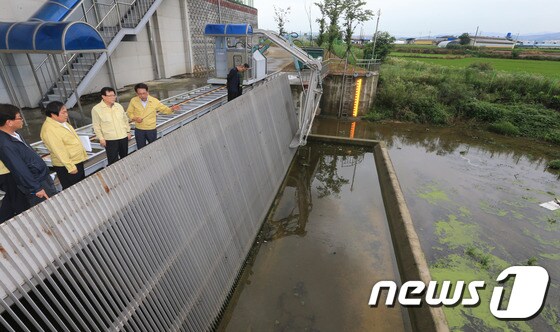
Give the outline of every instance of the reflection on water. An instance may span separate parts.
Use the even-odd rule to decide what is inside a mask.
[[[437,280],[486,280],[487,288],[480,292],[481,305],[474,308],[457,307],[444,309],[451,328],[455,330],[511,330],[558,331],[560,323],[560,210],[554,212],[541,208],[539,204],[560,196],[559,173],[546,169],[547,161],[560,158],[560,148],[549,144],[518,138],[508,138],[465,127],[442,128],[398,123],[385,124],[317,119],[314,125],[314,133],[339,136],[382,140],[386,142],[425,254],[428,260],[433,278]],[[552,280],[545,307],[539,316],[529,321],[506,322],[495,319],[489,311],[488,304],[496,278],[503,269],[513,265],[539,265],[546,268]]]
[[[301,148],[296,155],[296,162],[287,177],[283,192],[274,208],[274,212],[270,217],[264,227],[265,240],[271,240],[290,235],[305,235],[305,227],[309,214],[313,207],[312,182],[318,199],[333,196],[339,198],[342,186],[348,184],[350,180],[340,175],[338,169],[346,167],[353,167],[352,184],[355,178],[355,170],[358,164],[362,163],[364,159],[364,149],[360,147],[334,147],[326,145],[319,149]],[[349,190],[352,191],[353,184]]]
[[[370,309],[368,301],[372,286],[379,280],[398,280],[394,255],[372,153],[362,148],[312,143],[298,150],[284,184],[280,191],[258,238],[258,245],[253,248],[249,262],[218,329],[232,331],[404,331],[408,325],[399,307],[389,308],[382,306]]]

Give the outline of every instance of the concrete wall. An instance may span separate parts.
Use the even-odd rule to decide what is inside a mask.
[[[0,2],[0,21],[5,22],[10,22],[27,21],[31,14],[41,7],[45,2],[45,0],[28,0],[12,1],[6,0]]]
[[[364,139],[353,139],[330,136],[310,135],[308,140],[340,144],[345,144],[355,146],[361,146],[373,149],[375,162],[386,214],[390,230],[396,258],[402,282],[418,280],[428,285],[431,280],[429,268],[403,194],[388,152],[384,142]],[[442,307],[431,307],[424,303],[419,306],[409,306],[407,310],[413,331],[426,331],[449,332],[449,327]]]
[[[353,105],[353,102],[355,98],[355,83],[358,77],[362,79],[362,87],[360,97],[360,101],[358,105],[358,116],[362,116],[368,113],[373,104],[377,90],[379,76],[379,72],[371,72],[366,75],[359,75],[354,78],[354,82],[352,86],[344,92],[346,100],[351,100],[350,105]],[[335,74],[329,74],[323,81],[323,93],[320,105],[321,109],[321,114],[332,115],[338,115],[339,107],[343,91],[342,87],[343,83],[343,75]],[[350,115],[352,114],[352,106],[350,108],[344,111]]]
[[[232,287],[297,149],[288,148],[297,127],[287,77],[281,76],[262,85],[110,166],[22,214],[0,225],[0,299],[6,300],[8,292],[13,294],[8,302],[26,302],[19,291],[39,295],[37,284],[50,275],[59,285],[49,293],[41,291],[41,304],[25,306],[38,321],[37,326],[53,326],[49,330],[123,329],[131,331],[206,331],[210,329]],[[69,302],[55,313],[74,311],[60,321],[37,314],[63,302],[61,298]],[[22,330],[14,319],[5,319],[13,330]],[[28,322],[21,310],[2,314],[16,316]],[[62,320],[69,326],[60,327]]]

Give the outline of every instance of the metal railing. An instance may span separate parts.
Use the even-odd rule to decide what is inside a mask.
[[[245,258],[279,188],[296,150],[287,148],[296,130],[293,109],[284,109],[292,97],[285,77],[279,77],[197,120],[197,125],[186,126],[161,139],[0,225],[0,331],[206,331],[211,330],[243,264]],[[246,98],[258,99],[259,103],[246,102]],[[258,107],[262,102],[270,104],[264,109]]]
[[[52,94],[58,99],[64,102],[74,93],[78,85],[94,64],[100,54],[84,53],[75,53],[69,57],[65,55],[46,55],[37,66],[33,65],[32,59],[28,58],[33,67],[33,73],[43,100],[48,99],[47,94]],[[100,33],[108,46],[122,28],[133,28],[140,22],[155,0],[132,0],[128,1],[104,0],[98,1],[82,1],[66,19],[72,19],[85,22],[95,27]],[[79,12],[76,8],[80,8]]]

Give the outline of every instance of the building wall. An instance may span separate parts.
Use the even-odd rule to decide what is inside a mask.
[[[257,28],[257,9],[223,0],[164,0],[150,20],[151,36],[153,43],[154,53],[150,48],[148,30],[145,26],[131,41],[122,41],[111,56],[112,66],[115,73],[116,88],[144,81],[184,74],[206,73],[207,51],[204,45],[203,29],[207,23],[219,23],[221,18],[221,23],[249,23]],[[4,62],[8,62],[7,68],[13,84],[18,92],[22,107],[37,107],[41,96],[25,54],[8,54],[3,57]],[[0,21],[26,21],[46,0],[23,0],[21,1],[3,1],[0,5]],[[102,86],[112,86],[108,64],[107,63],[86,89],[84,94],[98,92]],[[0,79],[0,103],[10,103],[5,84]],[[212,40],[208,38],[209,62],[213,68],[213,50],[210,44]]]
[[[205,39],[203,35],[205,25],[209,23],[250,23],[254,29],[258,27],[257,9],[222,0],[218,7],[218,0],[196,0],[188,2],[189,8],[189,17],[191,24],[193,59],[194,65],[193,72],[201,72],[206,70],[207,53],[209,65],[213,67],[214,58],[213,57],[213,47],[210,45],[211,39],[207,41],[208,45],[205,45]]]
[[[27,21],[31,13],[33,13],[42,6],[45,2],[45,0],[22,0],[16,1],[4,0],[0,2],[0,21],[5,22],[10,22]]]

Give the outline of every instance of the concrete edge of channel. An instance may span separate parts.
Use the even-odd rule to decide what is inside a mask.
[[[369,147],[373,148],[379,181],[385,208],[392,236],[400,274],[403,282],[411,280],[420,280],[427,285],[431,279],[429,268],[405,200],[395,171],[389,156],[385,143],[382,141],[362,139],[354,139],[322,135],[309,135],[308,140],[313,141]],[[442,307],[430,307],[424,303],[420,306],[407,308],[414,331],[450,331]]]

